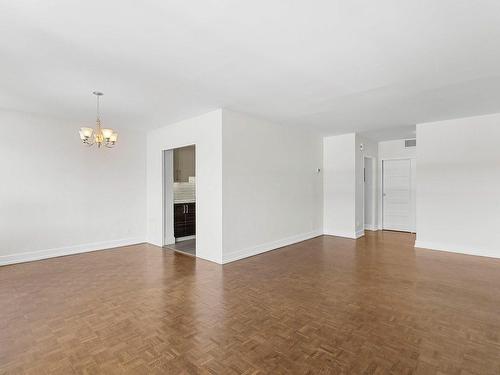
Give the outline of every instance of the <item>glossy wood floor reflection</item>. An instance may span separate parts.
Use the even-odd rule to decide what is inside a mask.
[[[413,235],[378,231],[356,241],[325,236],[223,266],[181,255],[149,245],[141,245],[10,266],[0,267],[0,374],[57,374],[359,374],[500,374],[500,260],[425,250],[413,250]]]

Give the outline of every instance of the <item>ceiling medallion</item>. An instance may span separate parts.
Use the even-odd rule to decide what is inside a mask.
[[[117,141],[118,134],[113,129],[105,128],[101,127],[100,113],[99,100],[103,94],[102,92],[94,91],[93,94],[96,95],[97,100],[96,105],[96,111],[97,115],[96,124],[96,129],[85,127],[80,128],[79,132],[82,142],[87,146],[91,146],[97,144],[98,148],[104,146],[110,148],[114,147]]]

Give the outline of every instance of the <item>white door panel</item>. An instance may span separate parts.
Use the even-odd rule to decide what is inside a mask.
[[[399,160],[387,160],[383,161],[383,229],[405,231],[413,231],[413,217],[414,213],[412,191],[412,164],[410,159],[403,159]]]

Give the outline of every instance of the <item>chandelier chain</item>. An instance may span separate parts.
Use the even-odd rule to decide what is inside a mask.
[[[96,95],[97,101],[96,110],[97,108],[97,118],[100,122],[100,95]]]

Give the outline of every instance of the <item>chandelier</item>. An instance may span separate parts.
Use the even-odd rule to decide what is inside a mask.
[[[80,128],[79,133],[81,139],[84,145],[91,146],[95,144],[99,147],[103,146],[110,148],[114,147],[117,141],[118,134],[112,129],[106,128],[101,127],[100,113],[99,100],[103,94],[102,92],[94,91],[93,94],[96,95],[97,100],[96,105],[96,111],[97,115],[96,124],[96,129],[85,127]]]

